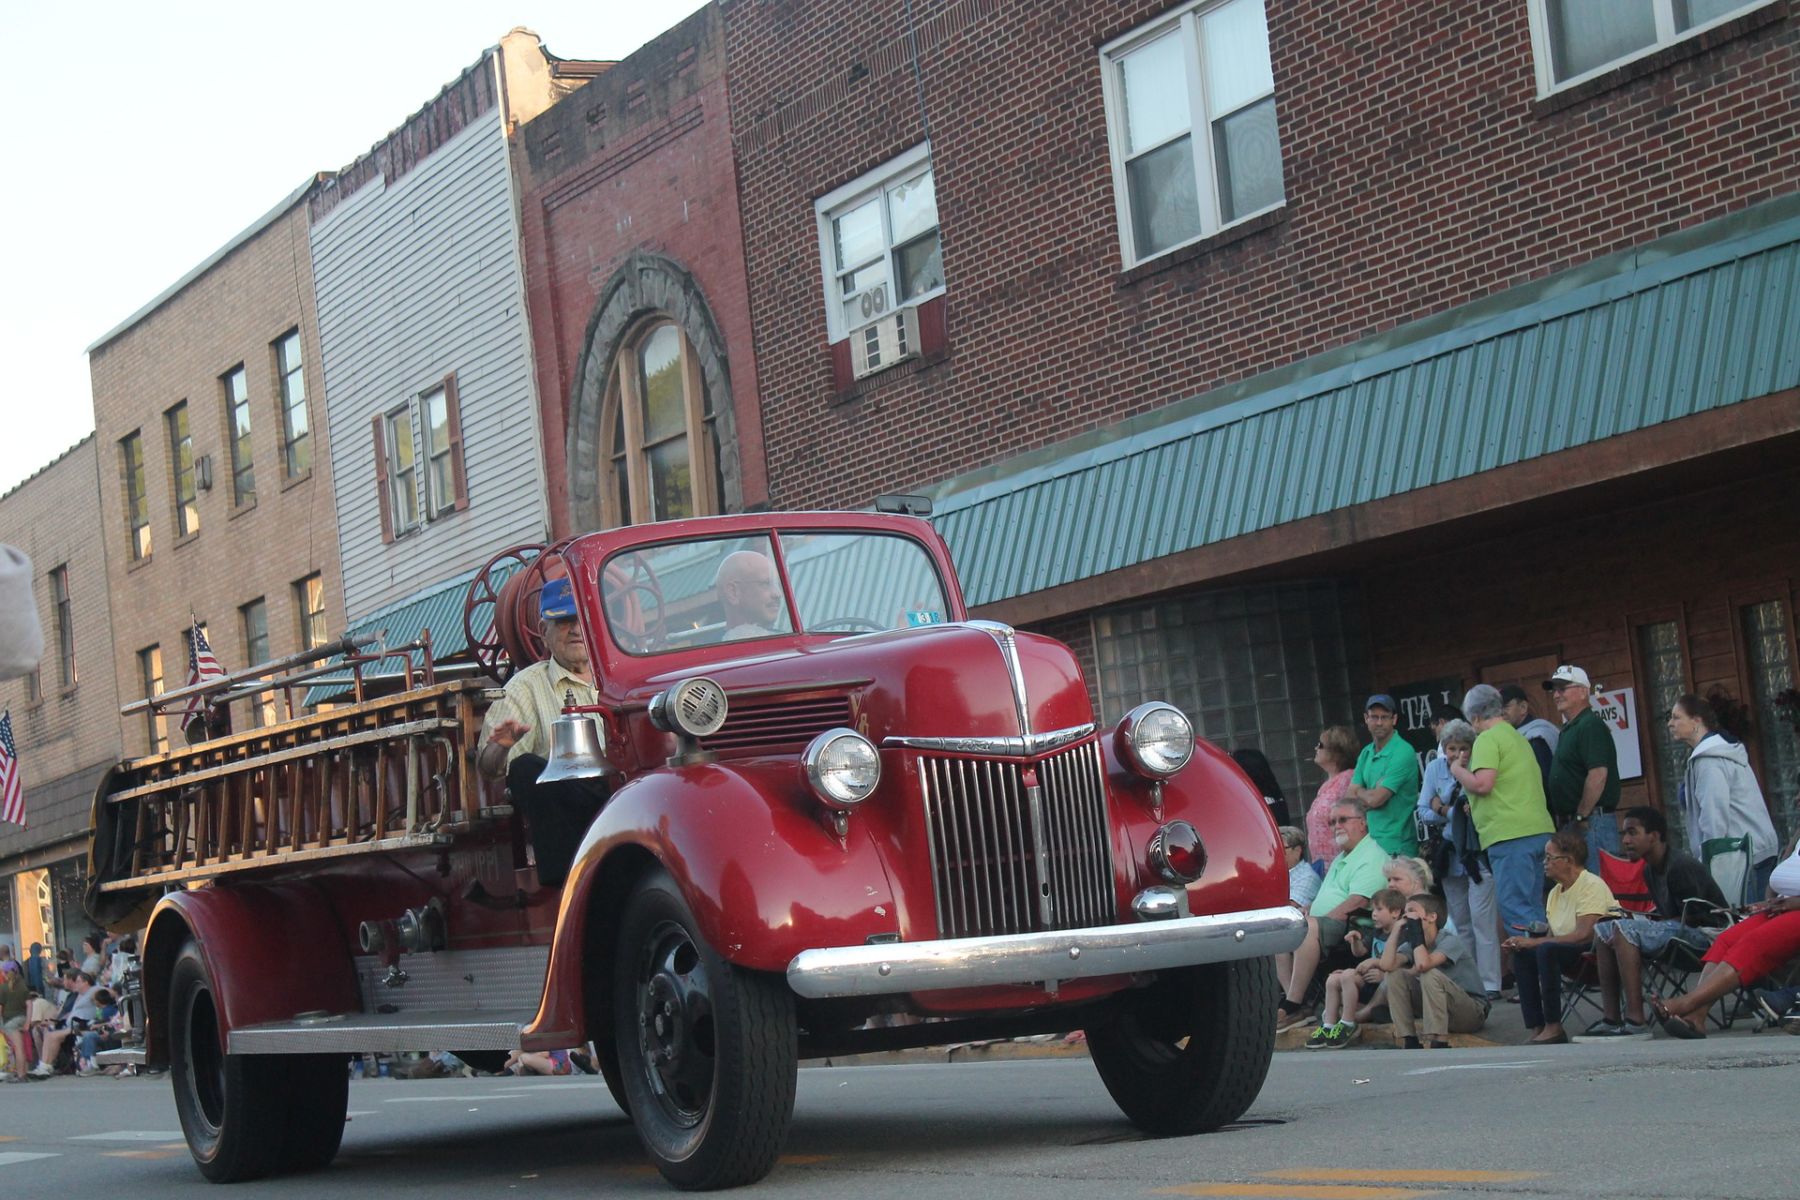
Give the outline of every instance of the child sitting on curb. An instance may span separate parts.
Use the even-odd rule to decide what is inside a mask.
[[[1444,900],[1428,892],[1409,897],[1404,906],[1404,934],[1395,933],[1395,941],[1404,936],[1415,943],[1404,971],[1389,980],[1388,999],[1396,1036],[1402,1048],[1449,1048],[1449,1033],[1474,1033],[1484,1026],[1490,1007],[1472,951],[1457,934],[1441,930],[1448,911]]]
[[[1305,1044],[1307,1049],[1346,1048],[1360,1037],[1359,1023],[1385,1019],[1385,985],[1387,973],[1403,969],[1410,961],[1410,946],[1404,945],[1395,932],[1406,902],[1404,895],[1394,888],[1380,890],[1371,899],[1371,916],[1375,928],[1368,955],[1355,966],[1334,971],[1327,977],[1324,1003],[1319,1026]],[[1346,943],[1354,954],[1363,956],[1363,934],[1354,928],[1346,934]]]

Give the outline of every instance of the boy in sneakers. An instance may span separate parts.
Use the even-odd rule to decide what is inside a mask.
[[[1397,890],[1389,888],[1378,891],[1371,899],[1371,916],[1375,928],[1366,957],[1355,966],[1332,972],[1327,978],[1324,1004],[1319,1026],[1305,1043],[1307,1049],[1344,1048],[1354,1043],[1360,1035],[1359,1022],[1366,1022],[1380,1015],[1382,986],[1387,973],[1405,966],[1404,948],[1394,934],[1405,904],[1405,897]],[[1362,953],[1362,931],[1353,929],[1346,934],[1346,941],[1353,953]]]
[[[1414,944],[1407,967],[1389,980],[1388,1001],[1396,1033],[1403,1048],[1421,1048],[1421,1038],[1431,1048],[1449,1048],[1448,1034],[1477,1032],[1485,1023],[1490,1007],[1472,951],[1457,934],[1441,930],[1448,910],[1444,900],[1429,893],[1419,893],[1405,901],[1403,927],[1393,935],[1396,940],[1404,937]]]

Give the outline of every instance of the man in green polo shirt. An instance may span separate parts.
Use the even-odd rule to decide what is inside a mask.
[[[1599,872],[1599,852],[1603,849],[1617,856],[1622,851],[1615,812],[1621,795],[1616,746],[1605,722],[1589,703],[1593,688],[1586,670],[1575,665],[1561,665],[1543,685],[1551,695],[1564,724],[1551,762],[1548,803],[1559,827],[1573,823],[1589,845],[1588,870]]]
[[[1421,782],[1418,761],[1413,747],[1396,733],[1397,704],[1390,694],[1381,693],[1370,696],[1365,706],[1364,722],[1374,741],[1360,752],[1346,796],[1360,801],[1367,810],[1369,834],[1389,854],[1417,855],[1415,816]]]
[[[1343,943],[1351,915],[1368,906],[1371,897],[1386,886],[1383,868],[1389,856],[1369,833],[1366,810],[1360,801],[1344,798],[1332,807],[1330,818],[1334,841],[1339,849],[1309,909],[1305,939],[1295,951],[1285,997],[1279,1003],[1277,1030],[1301,1023],[1312,1015],[1302,1003],[1323,956]]]

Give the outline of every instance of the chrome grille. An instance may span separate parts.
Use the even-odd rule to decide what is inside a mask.
[[[941,937],[965,937],[1105,925],[1117,921],[1110,849],[1110,829],[1097,742],[1090,742],[1029,764],[998,760],[922,755],[919,764],[934,883],[938,929]],[[1026,770],[1036,771],[1037,788],[1026,786]]]
[[[836,726],[849,726],[853,724],[849,697],[839,695],[792,701],[733,704],[723,725],[716,733],[700,739],[703,749],[715,752],[766,752],[784,749],[801,749],[816,735]]]

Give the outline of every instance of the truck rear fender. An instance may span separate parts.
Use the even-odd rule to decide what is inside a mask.
[[[306,1011],[353,1012],[361,1007],[350,946],[323,892],[302,883],[262,886],[209,887],[169,894],[153,910],[142,954],[144,999],[147,1017],[147,1061],[166,1065],[169,1053],[167,1019],[170,973],[184,943],[196,943],[216,991],[222,1037],[239,1027],[286,1018]]]
[[[848,838],[841,843],[819,820],[819,804],[803,791],[795,758],[687,766],[650,773],[620,787],[587,833],[565,884],[540,1009],[525,1033],[526,1046],[565,1047],[586,1037],[603,1038],[610,1008],[614,929],[632,887],[645,872],[661,867],[676,882],[708,943],[729,962],[750,969],[779,973],[801,949],[862,944],[875,935],[898,935],[899,923],[887,870],[863,823],[851,816]]]

